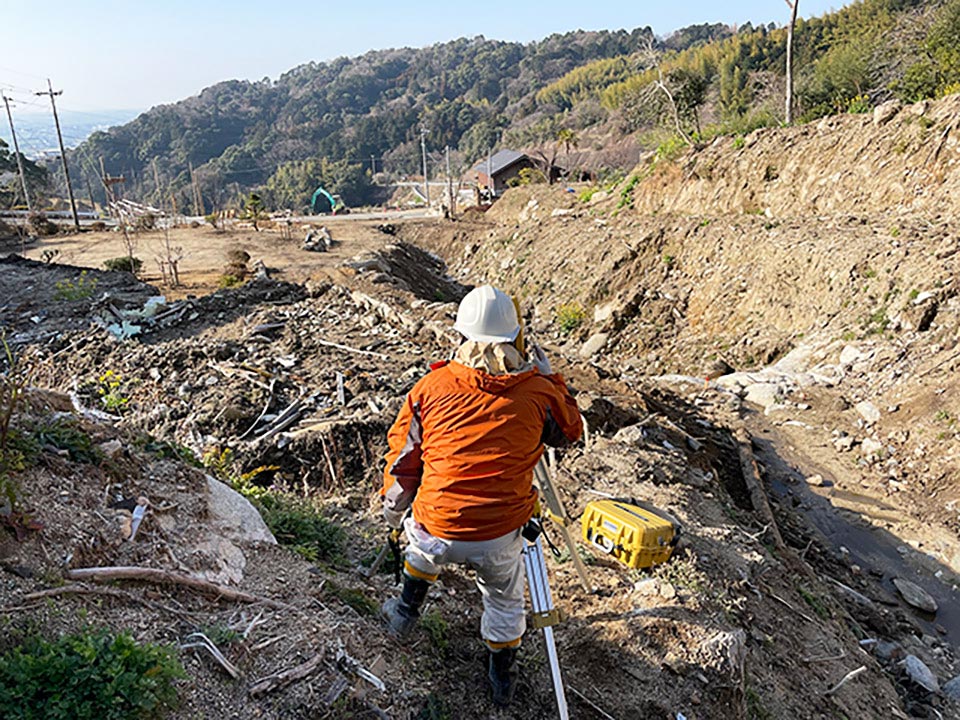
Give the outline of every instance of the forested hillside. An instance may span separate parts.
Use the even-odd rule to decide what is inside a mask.
[[[453,149],[455,169],[466,167],[497,147],[510,146],[591,170],[632,166],[639,150],[702,141],[718,133],[739,133],[783,121],[786,29],[746,25],[736,29],[722,25],[693,26],[660,40],[648,29],[567,33],[526,45],[478,38],[458,40],[421,49],[394,49],[297,67],[275,80],[222,82],[180,103],[154,108],[127,125],[94,135],[74,153],[74,161],[94,186],[100,157],[109,174],[126,175],[126,195],[157,204],[174,198],[188,208],[191,164],[194,168],[206,211],[233,203],[248,189],[259,187],[268,208],[304,208],[306,190],[321,182],[353,205],[371,201],[374,175],[384,173],[393,177],[419,173],[420,131],[424,129],[433,167],[439,164],[444,146]],[[795,117],[803,121],[838,112],[864,112],[891,96],[910,101],[954,92],[960,79],[960,1],[866,0],[824,17],[798,22],[795,35]]]
[[[19,207],[25,205],[16,157],[13,150],[4,140],[0,139],[0,208]],[[24,173],[28,188],[32,198],[38,198],[46,188],[47,182],[47,173],[45,169],[23,156],[22,160]]]

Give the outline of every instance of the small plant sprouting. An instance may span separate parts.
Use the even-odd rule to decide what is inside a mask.
[[[95,293],[98,283],[97,278],[88,278],[86,269],[80,273],[76,281],[67,279],[55,282],[56,291],[54,295],[54,300],[72,301],[90,298]]]
[[[107,370],[104,374],[98,377],[97,384],[97,391],[104,409],[113,413],[120,413],[125,409],[129,402],[129,398],[123,394],[123,381],[122,376],[112,370]]]
[[[424,614],[421,618],[420,623],[421,627],[425,630],[431,639],[434,647],[442,653],[446,650],[449,644],[449,628],[447,623],[442,616],[439,611],[434,609]]]
[[[569,334],[579,327],[584,321],[586,317],[586,311],[580,303],[576,302],[571,302],[560,306],[557,310],[557,323],[562,334]]]

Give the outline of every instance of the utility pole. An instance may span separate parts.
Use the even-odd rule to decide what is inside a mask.
[[[425,139],[428,131],[424,128],[421,128],[421,144],[423,163],[424,185],[424,193],[427,207],[429,208],[430,204],[429,186],[428,175],[428,170]]]
[[[492,177],[492,148],[488,148],[487,165],[487,173],[488,191],[491,202],[495,194],[495,184]]]
[[[158,200],[158,206],[162,211],[164,202],[163,193],[160,183],[159,175],[157,165],[156,159],[155,157],[151,159],[151,163],[154,177]]]
[[[191,182],[194,213],[197,217],[201,215],[201,208],[202,204],[200,199],[200,195],[192,163],[192,161],[188,161],[188,165],[190,174]]]
[[[20,152],[10,109],[9,100],[5,94],[0,94],[5,104],[11,133],[13,139],[19,174],[26,204],[28,209],[28,213],[32,213],[32,207],[29,195]]]
[[[372,153],[370,157],[371,163],[371,180],[372,180],[376,173],[375,157]]]
[[[50,97],[57,133],[63,168],[76,231],[79,232],[81,229],[68,169],[68,165],[65,151],[55,101],[55,97],[62,94],[62,90],[56,92],[52,90],[52,83],[48,77],[48,91],[39,91],[34,93],[38,96],[47,95]]]
[[[791,12],[787,35],[786,50],[786,79],[785,114],[785,124],[790,125],[793,121],[793,39],[798,9],[799,0],[784,0]]]
[[[452,218],[456,210],[453,190],[450,155],[450,148],[448,144],[445,149],[446,159],[447,188],[448,198],[448,212]]]

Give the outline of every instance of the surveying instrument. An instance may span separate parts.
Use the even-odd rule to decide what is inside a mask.
[[[523,554],[532,610],[532,624],[543,631],[556,702],[561,720],[569,720],[569,715],[553,631],[553,626],[565,619],[563,612],[554,606],[549,584],[542,543],[543,530],[540,518],[535,517],[523,528],[524,545]],[[571,521],[554,487],[547,464],[542,456],[535,468],[534,474],[545,508],[544,513],[559,529],[568,549],[581,583],[586,592],[592,592],[585,566],[577,551],[569,525]],[[556,467],[554,450],[549,449],[550,465]]]

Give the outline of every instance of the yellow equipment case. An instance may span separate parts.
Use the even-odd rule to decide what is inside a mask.
[[[674,518],[661,511],[639,505],[634,501],[615,499],[606,499],[588,503],[581,518],[583,540],[588,544],[631,568],[647,568],[666,562],[669,558],[680,536],[681,528]]]

